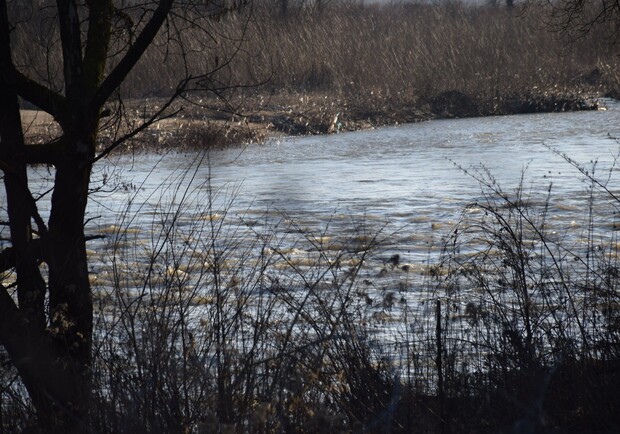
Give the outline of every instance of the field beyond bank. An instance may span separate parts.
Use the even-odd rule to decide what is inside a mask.
[[[110,103],[111,117],[105,119],[106,126],[121,126],[113,133],[104,128],[101,135],[102,146],[148,118],[161,107],[183,77],[209,74],[211,92],[197,86],[188,89],[166,113],[175,115],[130,140],[129,147],[145,149],[161,147],[213,147],[262,141],[271,136],[334,133],[430,119],[589,109],[596,108],[595,97],[620,95],[618,49],[595,30],[577,41],[568,41],[552,31],[549,8],[535,6],[508,9],[502,6],[429,5],[413,4],[371,5],[337,2],[326,3],[322,8],[294,7],[284,12],[276,5],[265,2],[215,22],[202,23],[213,27],[211,40],[201,40],[189,25],[179,34],[186,39],[178,44],[161,37],[125,83],[118,100]],[[22,28],[17,43],[24,46],[21,62],[34,75],[46,70],[51,84],[60,66],[40,64],[27,34],[37,29]],[[32,140],[40,142],[54,137],[60,132],[43,118],[34,123],[24,120]]]

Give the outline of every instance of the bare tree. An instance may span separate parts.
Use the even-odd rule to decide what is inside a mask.
[[[212,20],[237,9],[248,1],[150,0],[139,2],[124,0],[64,0],[31,2],[0,0],[0,169],[3,173],[10,240],[10,245],[0,252],[0,272],[14,270],[17,282],[12,286],[0,280],[0,340],[21,377],[39,417],[38,423],[49,432],[88,432],[88,416],[91,391],[91,378],[93,305],[86,252],[85,217],[92,167],[97,160],[157,119],[163,112],[163,108],[148,121],[112,141],[100,155],[96,153],[106,103],[116,94],[124,81],[163,29],[169,33],[169,40],[179,41],[183,28],[204,29],[200,20]],[[57,45],[62,67],[60,76],[38,80],[16,64],[12,33],[18,24],[44,14],[58,35]],[[50,143],[30,145],[25,142],[18,101],[20,97],[51,115],[63,133]],[[46,164],[54,167],[54,184],[48,221],[42,220],[28,182],[27,166],[31,164]],[[210,71],[191,77],[187,73],[167,102],[191,89],[201,89],[212,84]],[[53,49],[45,53],[48,64],[53,63]],[[40,271],[43,263],[47,265],[47,277]],[[187,52],[179,48],[186,61]]]
[[[595,29],[601,32],[602,36],[612,42],[615,42],[620,36],[620,5],[617,1],[603,0],[564,0],[557,2],[551,2],[552,12],[552,19],[551,23],[553,28],[571,39],[576,39],[584,36]]]

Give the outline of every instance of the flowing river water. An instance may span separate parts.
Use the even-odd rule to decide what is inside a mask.
[[[428,268],[439,260],[442,245],[469,206],[494,193],[481,187],[478,177],[493,182],[510,195],[521,185],[527,202],[545,208],[547,228],[567,240],[578,251],[584,238],[607,244],[612,239],[617,219],[616,205],[607,192],[593,202],[591,181],[559,154],[565,154],[606,184],[611,193],[619,193],[615,163],[620,151],[620,104],[605,100],[607,110],[432,121],[343,134],[273,139],[265,144],[203,153],[177,153],[115,156],[99,164],[94,173],[93,192],[88,210],[87,234],[105,236],[88,242],[94,287],[104,289],[119,284],[119,273],[125,276],[124,285],[140,287],[145,278],[144,264],[149,267],[149,253],[161,246],[162,236],[172,225],[183,234],[172,239],[180,258],[168,252],[168,273],[192,274],[192,267],[182,262],[188,258],[204,265],[215,247],[234,269],[240,263],[256,268],[267,247],[272,253],[271,266],[280,272],[301,275],[323,260],[330,272],[301,278],[306,286],[309,278],[328,283],[336,279],[334,269],[356,268],[366,245],[375,244],[364,265],[355,272],[365,288],[361,303],[373,307],[374,318],[397,300],[407,307],[422,303],[428,296]],[[31,178],[41,194],[50,188],[51,172],[45,168],[37,168]],[[591,231],[589,209],[595,214],[596,227]],[[125,262],[122,268],[117,261],[120,256]],[[118,253],[127,248],[132,254]]]
[[[384,227],[386,256],[399,252],[403,261],[415,263],[428,260],[430,251],[448,233],[467,205],[476,201],[481,195],[480,183],[462,169],[487,171],[508,194],[522,184],[531,201],[546,201],[551,184],[550,218],[557,231],[572,230],[577,235],[586,218],[590,183],[555,151],[565,154],[604,181],[612,174],[608,186],[612,192],[617,192],[614,163],[620,149],[620,106],[607,100],[607,110],[433,121],[336,135],[277,139],[261,145],[212,152],[208,155],[182,154],[122,156],[103,163],[95,177],[123,185],[112,192],[106,189],[94,194],[89,210],[95,229],[119,224],[119,218],[131,200],[133,210],[140,213],[130,221],[134,227],[148,226],[163,204],[173,201],[180,202],[184,187],[174,190],[180,184],[193,183],[185,211],[187,219],[196,219],[206,211],[207,189],[219,192],[211,197],[216,208],[229,207],[229,224],[257,225],[266,213],[292,220],[300,231],[338,237],[363,223],[375,229]],[[613,226],[615,215],[600,216]]]

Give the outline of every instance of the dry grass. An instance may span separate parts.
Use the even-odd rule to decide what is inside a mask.
[[[181,22],[177,27],[178,33],[173,39],[168,32],[150,49],[123,86],[119,98],[140,103],[128,103],[127,113],[116,118],[126,129],[134,125],[145,102],[154,103],[171,94],[180,80],[188,75],[201,78],[190,82],[181,104],[186,108],[178,123],[168,123],[173,139],[156,138],[155,146],[164,144],[197,146],[224,145],[237,141],[258,141],[270,134],[316,134],[443,117],[458,117],[540,111],[581,109],[590,105],[590,97],[618,93],[619,85],[617,48],[604,42],[593,33],[569,45],[547,27],[548,10],[543,7],[512,11],[491,6],[469,7],[456,4],[367,6],[329,2],[322,11],[302,10],[283,17],[278,10],[261,3],[246,11],[217,21],[201,20],[200,27]],[[44,62],[46,53],[54,53],[58,47],[54,40],[29,37],[50,21],[37,24],[23,24],[16,30],[17,62],[34,77],[43,77],[53,88],[61,88],[58,77],[61,65]],[[117,100],[109,102],[113,112],[126,107]],[[181,124],[192,133],[178,131]],[[151,136],[147,135],[141,141],[146,145]],[[47,33],[56,34],[52,25]]]

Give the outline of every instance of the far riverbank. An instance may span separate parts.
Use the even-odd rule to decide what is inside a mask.
[[[213,148],[262,143],[273,137],[328,134],[377,128],[384,126],[418,122],[436,119],[477,117],[546,112],[559,112],[585,110],[595,110],[601,108],[598,96],[578,96],[553,95],[528,99],[505,99],[494,101],[481,101],[458,91],[449,91],[412,104],[398,104],[384,98],[383,104],[369,106],[319,93],[277,95],[269,97],[261,94],[233,101],[235,109],[230,102],[213,101],[206,105],[199,106],[183,101],[173,105],[170,111],[175,115],[159,121],[129,141],[127,148],[131,150],[152,151],[175,148],[179,150]],[[22,119],[28,142],[43,143],[55,139],[60,133],[60,129],[51,116],[38,110],[22,110]],[[128,102],[126,110],[131,121],[127,124],[135,127],[153,114],[165,101],[161,99],[145,99]],[[101,133],[101,148],[114,139],[107,130]]]

